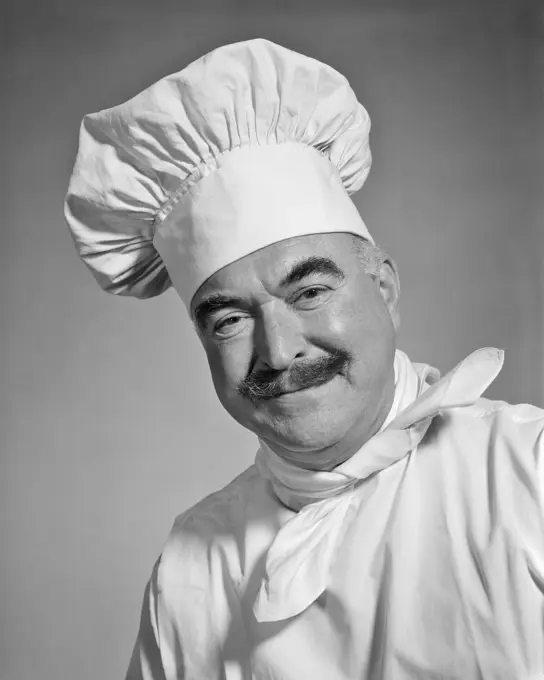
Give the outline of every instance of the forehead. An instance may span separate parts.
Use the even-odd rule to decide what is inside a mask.
[[[352,234],[335,232],[330,234],[307,235],[284,240],[270,245],[228,265],[211,276],[200,288],[195,295],[192,302],[193,306],[206,295],[226,290],[231,292],[258,287],[268,290],[276,287],[295,262],[304,258],[313,257],[325,257],[331,259],[346,272],[356,261]]]

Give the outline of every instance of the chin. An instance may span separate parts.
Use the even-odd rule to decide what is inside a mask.
[[[330,387],[327,385],[315,390],[290,395],[283,399],[263,403],[262,407],[248,413],[247,402],[232,404],[222,403],[231,416],[242,426],[276,447],[295,452],[320,451],[336,445],[362,420],[361,399],[349,397],[342,393],[330,394],[323,398],[323,393]]]
[[[350,428],[348,423],[341,422],[339,418],[333,419],[315,418],[305,419],[301,422],[275,423],[275,427],[262,428],[257,434],[278,447],[292,452],[318,452],[331,448],[340,442],[346,435]]]

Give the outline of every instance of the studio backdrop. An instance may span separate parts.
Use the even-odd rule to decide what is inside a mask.
[[[123,102],[151,83],[221,44],[261,36],[322,60],[345,74],[371,116],[374,163],[368,182],[355,201],[376,240],[396,259],[401,275],[403,325],[399,345],[413,358],[447,370],[476,348],[489,345],[506,349],[505,369],[488,393],[490,397],[544,406],[544,236],[542,190],[542,13],[534,2],[406,2],[353,0],[278,2],[271,0],[152,1],[10,0],[0,39],[2,78],[2,204],[0,264],[0,680],[122,679],[136,634],[143,588],[176,514],[227,482],[253,461],[255,440],[224,413],[215,397],[203,351],[174,291],[145,302],[111,297],[101,292],[77,256],[62,215],[63,199],[76,151],[78,129],[82,115]]]

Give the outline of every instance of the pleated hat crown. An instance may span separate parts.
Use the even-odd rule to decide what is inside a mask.
[[[81,125],[78,152],[65,203],[65,215],[79,253],[103,289],[111,293],[146,298],[160,294],[173,284],[187,306],[201,285],[219,269],[270,244],[297,236],[338,231],[354,233],[373,241],[349,195],[363,186],[371,165],[369,142],[370,119],[345,78],[330,66],[259,38],[218,48],[179,71],[160,80],[127,102],[85,117]]]

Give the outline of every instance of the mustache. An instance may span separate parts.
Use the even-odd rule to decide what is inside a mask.
[[[237,392],[242,396],[257,399],[268,399],[280,396],[287,391],[292,391],[293,385],[298,389],[304,389],[321,385],[327,382],[349,362],[349,355],[344,352],[337,351],[328,355],[312,360],[302,360],[294,364],[287,371],[258,371],[249,375],[238,385]]]

